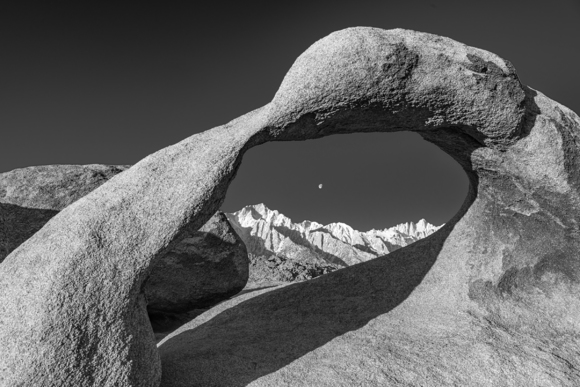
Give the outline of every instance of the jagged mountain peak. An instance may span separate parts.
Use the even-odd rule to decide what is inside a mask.
[[[335,222],[325,225],[309,220],[305,220],[300,223],[294,223],[287,217],[276,210],[271,210],[264,203],[246,206],[238,211],[227,215],[236,230],[245,243],[250,253],[257,255],[269,254],[292,259],[304,259],[307,250],[311,252],[309,259],[320,260],[341,266],[354,264],[381,256],[421,239],[436,231],[440,228],[430,224],[424,219],[420,219],[417,223],[409,222],[381,230],[373,230],[362,232],[354,229],[348,224],[341,222]]]
[[[334,222],[325,226],[326,228],[339,229],[345,230],[350,232],[355,231],[352,227],[347,224],[340,222]]]
[[[372,229],[366,232],[356,230],[346,223],[340,222],[333,222],[326,225],[323,225],[315,221],[305,220],[300,223],[292,223],[291,219],[278,211],[270,209],[263,203],[258,204],[248,205],[237,211],[232,214],[238,217],[248,216],[248,214],[252,214],[252,217],[257,220],[263,219],[269,222],[284,224],[290,222],[299,229],[308,230],[314,230],[323,228],[332,233],[333,232],[352,235],[353,233],[374,235],[387,233],[394,231],[401,233],[414,235],[418,233],[431,233],[443,226],[436,226],[430,223],[424,218],[416,222],[409,222],[401,223],[389,228],[381,229]]]
[[[426,233],[431,233],[437,230],[443,226],[435,226],[429,223],[424,219],[420,219],[417,223],[409,222],[402,223],[390,228],[385,230],[393,230],[397,231],[401,233],[412,235],[418,235]]]

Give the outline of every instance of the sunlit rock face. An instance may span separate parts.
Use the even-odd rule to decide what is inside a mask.
[[[335,270],[382,256],[425,237],[431,234],[440,228],[429,224],[423,219],[416,223],[410,222],[381,230],[372,230],[365,232],[358,231],[343,223],[333,223],[326,225],[307,220],[296,223],[276,210],[271,210],[263,204],[247,206],[238,211],[227,215],[230,222],[247,247],[251,260],[249,283],[288,282],[311,279]]]
[[[580,265],[578,255],[580,119],[574,112],[520,83],[512,64],[493,54],[438,36],[411,31],[353,28],[336,32],[313,44],[292,66],[272,102],[225,125],[198,134],[151,155],[59,213],[30,239],[10,254],[0,267],[0,373],[4,385],[101,385],[342,386],[363,385],[568,386],[579,385]],[[183,226],[198,229],[218,210],[246,150],[267,141],[311,139],[338,133],[413,130],[448,153],[463,167],[470,180],[469,194],[458,214],[436,233],[381,258],[373,259],[306,282],[252,292],[223,303],[166,337],[157,350],[145,311],[142,282],[163,252],[181,239]]]
[[[167,314],[181,313],[212,306],[236,294],[244,288],[249,276],[249,259],[244,243],[236,234],[223,212],[218,211],[198,230],[186,229],[184,236],[179,243],[173,244],[156,263],[143,287],[149,316],[157,321]],[[60,211],[130,167],[92,164],[88,165],[52,165],[23,168],[0,174],[0,253],[0,261],[39,230]]]
[[[199,230],[192,230],[157,262],[148,279],[144,288],[149,313],[165,312],[179,313],[215,305],[242,290],[247,283],[249,262],[245,246],[233,229],[223,212],[218,212]],[[0,262],[11,252],[30,237],[60,211],[131,166],[90,165],[50,165],[22,168],[0,174],[0,255]]]

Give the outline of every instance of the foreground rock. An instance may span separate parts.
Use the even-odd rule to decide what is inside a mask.
[[[165,254],[155,266],[144,288],[150,316],[154,314],[160,319],[159,313],[184,313],[195,309],[206,308],[232,296],[243,289],[248,279],[248,270],[249,260],[245,246],[234,231],[223,213],[217,212],[200,230],[188,233],[183,239]],[[90,165],[52,165],[23,168],[0,174],[0,228],[2,232],[0,243],[5,256],[0,256],[0,261],[13,250],[39,230],[55,215],[64,208],[87,194],[130,166]]]
[[[129,166],[112,166],[93,164],[91,165],[51,165],[23,168],[0,174],[0,263],[11,252],[41,228],[49,220],[61,210],[81,197],[87,194],[117,174],[127,169]]]
[[[150,313],[166,312],[179,313],[212,306],[240,292],[246,285],[249,275],[249,260],[245,245],[234,231],[223,212],[217,212],[201,229],[185,236],[180,243],[167,252],[153,268],[150,276],[145,285],[144,290],[148,303],[148,309]]]
[[[144,291],[147,301],[148,315],[157,340],[161,338],[216,304],[237,294],[246,286],[249,278],[249,258],[244,244],[232,228],[223,212],[217,212],[201,229],[188,235],[156,263],[144,287]]]
[[[271,103],[223,126],[196,135],[152,155],[63,210],[0,264],[0,373],[3,385],[116,385],[157,386],[161,380],[161,356],[164,386],[218,385],[225,386],[334,386],[361,385],[572,386],[580,384],[580,348],[579,251],[580,119],[575,113],[520,83],[510,63],[492,54],[442,37],[409,31],[356,28],[337,32],[312,45],[293,65]],[[150,270],[166,250],[182,239],[186,229],[197,230],[218,210],[246,150],[267,141],[312,139],[336,133],[413,130],[448,153],[465,169],[470,181],[470,191],[460,212],[437,233],[388,255],[308,281],[268,291],[251,292],[220,305],[163,340],[157,352],[147,317],[142,285]]]

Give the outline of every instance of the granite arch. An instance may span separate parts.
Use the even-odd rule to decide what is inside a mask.
[[[465,169],[471,183],[464,207],[440,232],[396,254],[407,274],[391,266],[397,278],[386,278],[388,291],[396,294],[383,314],[356,323],[339,334],[359,331],[378,317],[391,319],[415,316],[422,325],[430,315],[435,325],[457,319],[469,336],[485,331],[485,324],[502,327],[530,340],[537,333],[545,341],[562,334],[572,338],[579,331],[580,303],[574,298],[580,276],[578,217],[579,198],[578,149],[580,119],[575,113],[520,83],[512,65],[494,54],[433,35],[411,31],[352,28],[336,32],[312,45],[292,66],[271,103],[222,126],[198,134],[151,155],[57,214],[46,226],[7,257],[0,267],[0,342],[6,350],[0,361],[0,385],[160,385],[161,363],[148,323],[141,286],[156,258],[180,239],[184,229],[199,229],[218,209],[247,149],[269,141],[304,140],[340,133],[404,130],[415,131],[450,154]],[[549,365],[537,372],[539,377],[567,378],[580,381],[574,343],[557,353],[543,348],[528,356],[551,352]],[[248,383],[273,374],[305,354],[300,351],[263,372],[252,370],[252,359],[242,360],[237,377]],[[367,269],[352,267],[315,282],[319,286]],[[224,371],[207,369],[206,379],[217,384]],[[269,293],[268,298],[284,297],[284,292],[302,292],[298,286]],[[179,364],[183,377],[201,377],[198,371],[188,375],[190,364]],[[459,374],[477,366],[466,364],[447,380],[460,380]],[[515,383],[526,379],[517,368],[508,375]],[[364,266],[376,271],[386,260]],[[428,370],[415,377],[434,376]],[[415,264],[410,257],[426,256]]]

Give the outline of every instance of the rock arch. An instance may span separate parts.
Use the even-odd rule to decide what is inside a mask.
[[[546,380],[579,380],[577,359],[572,355],[576,347],[580,306],[576,298],[580,269],[578,250],[578,148],[580,119],[575,113],[520,83],[512,65],[494,54],[433,35],[411,31],[352,28],[336,32],[312,45],[293,65],[271,103],[226,124],[193,136],[149,156],[55,216],[46,226],[12,253],[0,267],[0,343],[4,349],[0,364],[0,385],[122,385],[155,386],[160,384],[161,365],[147,318],[141,287],[157,257],[180,240],[183,230],[200,228],[218,209],[247,149],[268,141],[305,140],[339,133],[412,130],[441,147],[460,163],[470,178],[470,190],[463,208],[447,226],[422,242],[400,250],[390,264],[381,258],[364,266],[349,268],[314,283],[317,288],[347,280],[354,284],[356,273],[389,269],[380,283],[366,283],[372,289],[382,288],[389,305],[383,312],[389,320],[440,326],[454,320],[467,337],[481,337],[472,342],[477,346],[501,331],[531,339],[538,334],[544,347],[532,351],[545,353],[544,367],[533,375]],[[248,370],[234,375],[249,382],[276,370],[252,371],[252,359],[239,360],[235,363]],[[460,373],[500,363],[477,358],[475,363],[447,371],[448,380],[460,380]],[[305,286],[270,292],[269,301],[301,294]],[[437,368],[424,369],[414,364],[415,379],[441,376]],[[556,351],[547,340],[565,334],[570,343]],[[521,370],[513,367],[506,371],[513,382],[525,380]],[[354,331],[375,320],[362,320],[344,331]],[[226,377],[214,366],[213,378]],[[392,384],[405,384],[404,378],[391,380]],[[525,360],[525,350],[515,354]],[[497,345],[489,348],[506,352]]]

